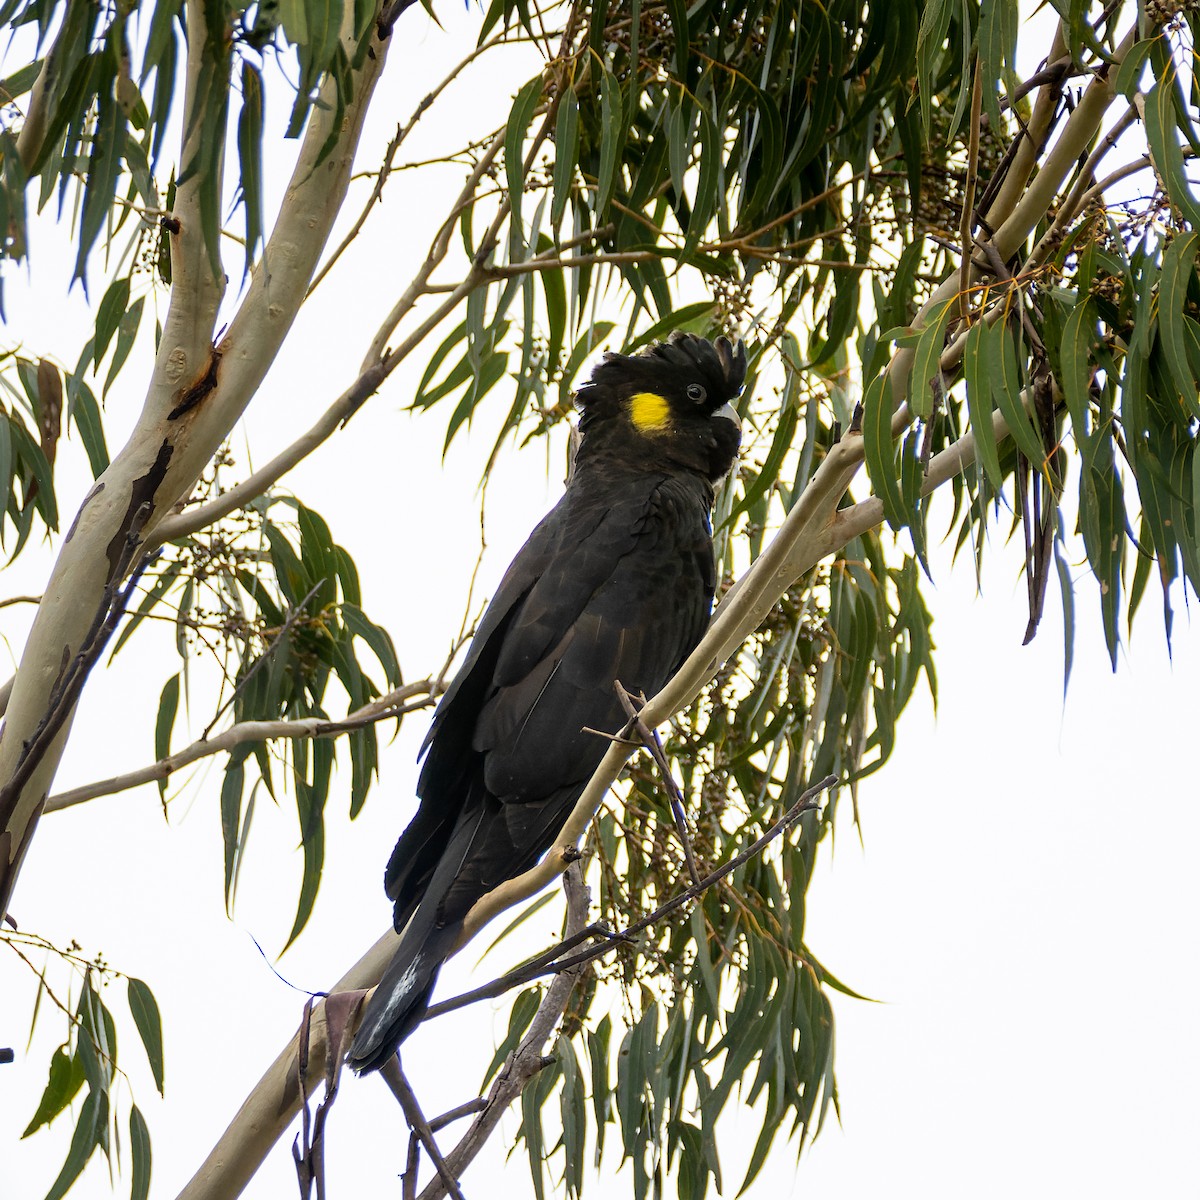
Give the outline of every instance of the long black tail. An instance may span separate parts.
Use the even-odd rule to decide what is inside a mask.
[[[404,904],[411,913],[407,920],[398,902],[401,939],[393,957],[364,1012],[347,1060],[357,1072],[377,1070],[395,1053],[399,1044],[415,1029],[424,1015],[441,966],[456,946],[466,913],[477,898],[489,889],[485,886],[463,888],[459,876],[479,837],[484,815],[481,805],[472,812],[461,814],[416,905]],[[450,894],[455,888],[466,893],[451,900]]]
[[[365,1010],[347,1059],[350,1066],[361,1073],[377,1070],[395,1053],[399,1045],[419,1024],[425,1012],[442,963],[452,951],[462,926],[460,921],[438,928],[427,913],[419,909],[404,931],[400,944]]]

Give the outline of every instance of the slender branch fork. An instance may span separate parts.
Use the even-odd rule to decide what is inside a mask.
[[[337,736],[387,719],[398,718],[432,705],[445,687],[441,680],[430,678],[398,688],[335,721],[319,718],[272,721],[250,721],[237,724],[212,737],[204,737],[171,755],[139,769],[51,796],[46,802],[45,811],[50,814],[93,799],[168,778],[175,772],[201,759],[231,750],[238,745],[281,739],[313,739]]]
[[[638,935],[701,895],[761,853],[806,813],[817,809],[819,795],[837,784],[837,776],[831,774],[806,789],[793,805],[759,837],[726,863],[711,872],[624,929],[614,932],[601,925],[593,924],[571,935],[527,963],[487,984],[429,1007],[423,1019],[428,1020],[485,999],[495,998],[534,979],[574,969],[602,956],[618,945],[632,943]],[[573,954],[567,954],[592,937],[598,939],[596,944]]]

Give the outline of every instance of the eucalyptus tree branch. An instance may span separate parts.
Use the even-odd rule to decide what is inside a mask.
[[[1008,218],[1022,195],[1038,162],[1044,140],[1050,132],[1060,100],[1066,76],[1048,79],[1039,89],[1029,121],[1023,122],[1016,149],[1007,167],[1000,187],[992,194],[985,193],[987,208],[981,213],[993,228]],[[1053,66],[1069,55],[1067,40],[1066,21],[1059,19],[1045,62]]]
[[[85,497],[55,562],[27,640],[9,702],[0,747],[0,782],[12,781],[26,746],[52,706],[52,694],[62,666],[78,652],[88,635],[90,619],[117,578],[134,518],[143,526],[153,521],[156,508],[174,499],[166,480],[185,422],[171,424],[169,415],[195,378],[206,379],[214,325],[225,282],[213,270],[205,244],[200,204],[204,188],[220,187],[219,155],[216,179],[199,168],[177,187],[170,244],[173,286],[154,371],[141,417],[130,439]],[[58,734],[14,799],[11,814],[0,832],[0,914],[6,909],[23,859],[33,835],[70,726],[68,713]],[[211,62],[205,0],[197,0],[186,7],[187,51],[182,119],[184,162],[196,160],[204,127],[203,107],[211,101],[212,76],[228,66],[227,60]]]
[[[481,181],[493,164],[503,146],[505,130],[501,129],[492,138],[487,148],[473,168],[446,218],[436,234],[426,259],[411,282],[382,323],[373,338],[363,361],[362,370],[389,359],[388,342],[395,330],[429,288],[430,277],[446,257],[460,214],[476,202],[476,192]],[[482,280],[473,273],[455,287],[448,300],[437,311],[444,317],[466,293],[478,286]],[[507,212],[507,204],[501,204],[501,210],[481,242],[481,253],[489,253],[494,241],[495,233]]]
[[[862,501],[838,510],[832,523],[811,549],[817,556],[817,561],[841,548],[850,541],[884,523],[883,501],[875,495]],[[922,484],[921,495],[926,496],[975,463],[977,456],[977,441],[974,433],[968,430],[960,438],[931,458]],[[992,414],[993,435],[998,445],[1010,436],[1008,423],[999,410],[995,409]],[[1026,410],[1032,408],[1033,398],[1031,388],[1020,392],[1019,401]],[[799,559],[797,564],[802,574],[806,559]]]
[[[233,750],[237,746],[285,739],[294,740],[332,737],[431,706],[443,689],[439,680],[430,678],[398,688],[335,721],[324,718],[240,722],[211,738],[201,738],[180,750],[144,767],[51,796],[44,807],[47,813],[57,812],[90,800],[169,778],[173,773],[201,759]]]
[[[1010,206],[1004,198],[1011,179],[1006,179],[1004,187],[987,214],[989,221],[1011,209],[998,227],[994,227],[990,238],[1001,258],[1006,260],[1016,253],[1048,211],[1064,182],[1076,168],[1081,155],[1086,153],[1115,94],[1110,77],[1136,41],[1136,24],[1112,53],[1113,63],[1093,76],[1028,188]],[[912,420],[907,405],[908,380],[915,355],[914,347],[906,346],[897,349],[887,367],[897,411],[891,428],[894,436]],[[961,285],[960,273],[955,269],[935,288],[912,322],[913,327],[920,328],[939,306],[956,295]],[[1040,109],[1046,91],[1044,87],[1037,101]]]
[[[1100,162],[1116,145],[1119,139],[1139,116],[1135,104],[1131,104],[1092,151],[1078,173],[1072,189],[1059,208],[1053,221],[1032,250],[1022,269],[1029,270],[1045,261],[1057,246],[1067,226],[1084,210],[1098,192],[1092,184],[1096,169]],[[1100,187],[1099,195],[1116,179],[1110,175]]]
[[[236,1200],[272,1148],[298,1113],[301,1101],[298,1073],[302,1038],[299,1029],[262,1076],[194,1176],[179,1194],[178,1200]],[[390,928],[335,984],[330,993],[359,990],[376,985],[397,947],[399,938]],[[329,1031],[324,1000],[313,1006],[306,1036],[306,1087],[315,1087],[322,1077],[328,1052]]]
[[[375,334],[356,379],[305,434],[256,472],[217,499],[162,519],[155,532],[161,541],[174,540],[197,531],[250,503],[322,444],[353,415],[410,353],[458,306],[462,299],[487,281],[487,270],[483,264],[510,212],[508,200],[503,200],[480,243],[470,274],[449,291],[442,303],[394,349],[388,349],[389,338],[422,296],[445,290],[430,283],[430,277],[447,255],[459,214],[474,202],[476,189],[504,145],[504,129],[496,134],[472,170],[448,216],[439,229],[424,263]],[[526,155],[526,170],[530,167],[551,129],[555,110],[551,105]]]
[[[31,737],[25,741],[12,773],[0,788],[0,823],[7,825],[11,819],[22,790],[36,771],[73,710],[88,676],[126,610],[147,561],[144,555],[137,555],[141,544],[136,530],[130,532],[125,553],[119,564],[120,570],[106,588],[92,624],[79,649],[57,678],[49,696],[45,713]],[[125,570],[136,556],[138,560],[125,587],[119,586],[125,575]]]
[[[503,131],[495,136],[469,176],[452,208],[451,216],[443,222],[420,269],[378,331],[356,379],[321,416],[313,426],[261,468],[213,500],[167,517],[160,522],[155,532],[161,541],[171,541],[190,535],[251,503],[326,441],[341,426],[348,421],[410,353],[482,280],[473,274],[458,284],[426,319],[395,350],[386,352],[386,343],[400,321],[430,289],[429,278],[444,259],[448,251],[458,213],[471,202],[475,189],[503,146]]]
[[[702,894],[762,852],[805,813],[816,807],[816,796],[836,784],[837,776],[829,775],[804,791],[791,808],[757,839],[731,859],[702,878],[697,876],[689,887],[665,901],[648,914],[616,932],[593,925],[567,936],[556,945],[527,962],[487,984],[430,1006],[423,1017],[422,1022],[486,999],[492,999],[535,979],[573,969],[605,954],[617,944],[633,942],[637,934],[656,924],[663,918]],[[598,939],[594,944],[565,957],[566,952],[574,950],[583,942],[592,938]]]
[[[455,1200],[465,1200],[460,1186],[438,1147],[430,1124],[423,1114],[416,1096],[404,1073],[398,1056],[393,1056],[383,1066],[380,1073],[400,1104],[411,1132],[425,1149],[437,1172],[437,1176],[444,1190]],[[410,1156],[410,1170],[415,1172],[419,1164],[412,1161]]]

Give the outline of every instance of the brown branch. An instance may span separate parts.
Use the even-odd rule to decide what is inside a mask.
[[[617,944],[633,942],[639,933],[702,894],[760,853],[806,812],[816,808],[816,796],[837,783],[836,775],[829,775],[805,791],[787,812],[749,846],[730,860],[632,924],[616,933],[594,924],[566,938],[534,959],[482,986],[429,1007],[422,1020],[428,1020],[485,999],[495,998],[534,979],[574,969],[605,954]],[[601,938],[600,942],[568,957],[562,956],[591,937]]]
[[[440,1181],[448,1194],[456,1200],[465,1200],[458,1182],[452,1173],[436,1142],[431,1128],[421,1109],[416,1096],[403,1072],[398,1054],[390,1058],[381,1069],[380,1073],[400,1104],[412,1132],[424,1147],[435,1167]],[[415,1170],[410,1151],[409,1161]]]
[[[641,721],[634,703],[634,698],[623,686],[619,680],[614,680],[614,687],[629,721],[628,729],[635,730],[659,767],[668,796],[670,808],[683,849],[687,869],[693,884],[699,884],[700,878],[688,829],[683,796],[674,778],[657,732],[649,728]],[[643,694],[640,701],[643,706],[646,700]]]

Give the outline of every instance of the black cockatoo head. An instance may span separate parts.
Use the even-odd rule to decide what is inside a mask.
[[[634,355],[607,354],[577,394],[583,438],[579,461],[594,454],[618,456],[633,466],[667,462],[699,472],[715,483],[732,468],[740,442],[740,423],[731,403],[741,390],[748,365],[743,342],[720,337],[714,343],[695,335],[676,331],[666,342],[654,344]]]

